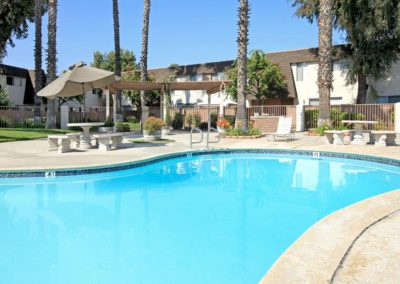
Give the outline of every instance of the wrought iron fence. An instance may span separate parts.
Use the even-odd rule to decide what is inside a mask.
[[[361,120],[376,121],[379,123],[364,127],[369,130],[376,129],[394,130],[394,104],[360,104],[358,105],[331,105],[330,111],[333,127],[338,128],[343,127],[342,120]],[[305,106],[305,130],[317,128],[319,113],[318,106]]]

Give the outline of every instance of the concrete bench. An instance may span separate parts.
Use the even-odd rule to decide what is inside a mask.
[[[109,151],[111,149],[117,149],[121,146],[123,139],[123,133],[109,133],[105,134],[96,134],[92,136],[96,139],[96,140],[99,146],[99,150],[105,151]]]
[[[379,130],[381,131],[371,131],[371,136],[373,139],[375,147],[376,146],[380,146],[395,145],[396,133],[395,131],[383,130]]]
[[[335,130],[326,130],[328,131],[324,131],[325,135],[325,140],[327,144],[339,145],[343,145],[344,143],[344,134],[348,132],[349,131]]]
[[[72,140],[70,141],[74,141],[75,143],[75,147],[78,148],[79,148],[80,144],[80,141],[81,133],[67,133],[66,135]]]
[[[67,136],[69,135],[48,135],[48,146],[49,146],[48,150],[51,151],[58,151],[58,153],[64,153],[70,151],[70,148],[71,138]]]

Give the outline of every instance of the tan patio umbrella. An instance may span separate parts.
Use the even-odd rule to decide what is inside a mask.
[[[67,71],[62,74],[55,80],[40,91],[36,95],[50,99],[54,99],[58,97],[64,98],[85,95],[86,92],[96,88],[103,88],[120,79],[119,77],[115,76],[113,72],[108,71],[92,67],[87,66],[82,61],[69,67]],[[86,110],[85,99],[83,100],[84,106],[84,119],[86,122]]]
[[[103,88],[120,79],[115,76],[113,72],[87,66],[84,62],[80,62],[70,67],[69,67],[67,71],[62,74],[55,80],[44,88],[38,93],[38,96],[45,97],[51,99],[58,97],[72,97],[82,95],[95,88]]]

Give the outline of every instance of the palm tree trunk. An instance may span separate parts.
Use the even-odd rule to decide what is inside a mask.
[[[118,0],[113,0],[113,10],[114,32],[114,37],[115,65],[115,75],[120,77],[121,75],[121,59],[120,38],[120,32],[119,15]],[[122,95],[122,91],[117,91],[116,98],[117,116],[117,120],[121,120]]]
[[[53,82],[56,78],[57,61],[56,54],[57,56],[56,47],[56,43],[57,21],[57,0],[49,0],[48,5],[48,42],[47,59],[47,63],[48,83]],[[48,99],[47,103],[47,107],[46,128],[56,128],[56,122],[55,109],[56,105],[55,103],[55,99]]]
[[[235,127],[242,128],[246,133],[248,130],[248,123],[246,106],[247,88],[247,55],[248,37],[249,15],[250,8],[249,5],[248,0],[239,0],[240,5],[239,10],[239,32],[237,41],[238,43],[238,51],[237,66],[238,70],[237,85],[237,111],[236,116]]]
[[[141,59],[140,64],[140,77],[141,81],[146,81],[147,79],[147,71],[148,49],[148,45],[149,25],[150,11],[151,5],[151,1],[149,0],[144,0],[144,11],[143,18],[142,41]],[[141,114],[142,122],[146,119],[145,114],[148,112],[144,112],[145,106],[145,93],[142,89],[140,92],[141,110],[142,110]]]
[[[319,116],[318,125],[320,126],[326,124],[331,126],[330,115],[330,94],[332,87],[332,49],[333,51],[332,42],[333,16],[333,4],[332,0],[320,0],[320,9],[318,21],[319,31],[318,37],[319,43],[319,58],[318,79],[319,101]]]
[[[34,100],[35,106],[34,116],[35,124],[39,124],[41,119],[41,113],[40,109],[41,103],[41,98],[36,95],[41,90],[43,85],[42,68],[42,10],[43,4],[42,0],[35,0],[35,46],[34,50],[35,64],[35,96]]]

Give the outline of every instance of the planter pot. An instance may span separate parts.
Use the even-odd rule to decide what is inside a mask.
[[[115,132],[114,131],[114,127],[99,127],[98,131],[101,133]]]
[[[165,135],[170,135],[170,133],[173,128],[170,126],[163,126],[162,129],[162,133],[163,137]]]
[[[225,129],[218,126],[217,125],[217,129],[219,133],[224,134],[226,130]]]
[[[151,141],[161,139],[162,131],[160,130],[158,130],[150,134],[149,132],[144,130],[143,133],[144,139],[147,141]]]

